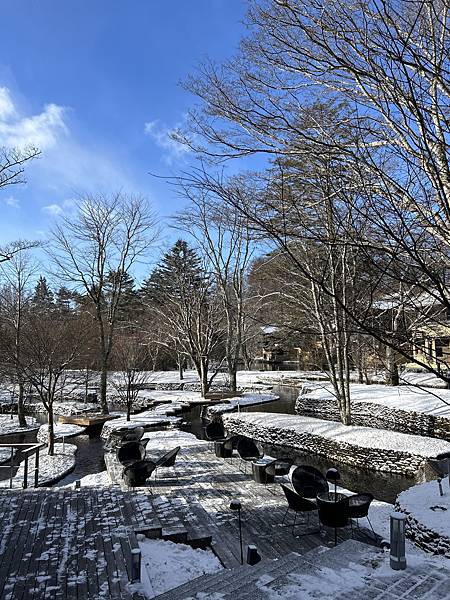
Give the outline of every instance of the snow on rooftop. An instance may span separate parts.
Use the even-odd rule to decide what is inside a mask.
[[[387,430],[356,426],[346,426],[336,422],[295,415],[288,415],[272,413],[255,413],[224,414],[224,420],[241,420],[261,427],[285,429],[292,430],[299,433],[307,433],[319,436],[341,443],[356,445],[364,448],[397,451],[425,457],[432,457],[444,452],[450,452],[450,443],[442,440],[422,436],[406,434]]]

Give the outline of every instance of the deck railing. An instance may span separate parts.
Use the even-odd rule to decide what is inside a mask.
[[[1,464],[0,468],[6,468],[10,469],[9,484],[10,489],[12,489],[14,476],[13,473],[14,469],[17,465],[14,464],[14,449],[20,450],[24,458],[24,467],[22,487],[24,489],[28,489],[28,477],[30,473],[29,464],[29,460],[31,456],[35,455],[34,467],[31,470],[34,485],[30,487],[38,487],[39,477],[40,449],[47,446],[43,443],[0,443],[0,448],[10,448],[11,452],[9,464]]]

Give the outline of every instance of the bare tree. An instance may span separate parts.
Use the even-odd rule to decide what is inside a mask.
[[[262,0],[251,4],[248,21],[250,32],[237,59],[219,67],[211,63],[203,65],[199,74],[186,84],[202,101],[200,109],[191,113],[191,132],[176,135],[204,156],[226,158],[258,153],[299,161],[308,156],[328,155],[330,151],[355,172],[360,192],[349,196],[353,215],[370,223],[371,235],[366,238],[352,237],[351,229],[347,240],[366,252],[371,269],[378,270],[378,281],[390,280],[392,287],[414,288],[410,299],[428,295],[435,304],[450,310],[450,291],[448,277],[450,238],[448,135],[449,74],[449,3],[445,0],[412,0],[405,3],[361,0],[331,0],[325,4],[316,0]],[[450,382],[448,373],[413,353],[414,337],[406,338],[402,327],[393,333],[377,328],[374,320],[357,318],[347,312],[355,328],[365,331],[407,360],[414,362]],[[334,120],[351,135],[336,135],[337,127],[330,129],[316,114],[315,105],[319,97],[332,99],[336,107]],[[438,329],[441,323],[432,320],[440,311],[429,311],[430,324]],[[333,289],[323,284],[322,291],[332,297]],[[377,290],[372,289],[373,301],[377,299]]]
[[[152,375],[145,368],[146,361],[148,357],[146,344],[142,335],[123,332],[116,341],[113,356],[114,365],[117,370],[111,379],[111,382],[121,401],[125,404],[127,413],[127,420],[130,420],[133,405],[139,394],[140,386],[150,381]]]
[[[40,151],[32,146],[21,149],[17,148],[12,148],[0,147],[0,193],[6,186],[25,184],[24,173],[24,165],[28,162],[36,158],[40,155]],[[28,249],[38,246],[38,242],[20,240],[9,244],[0,246],[0,263],[8,261],[16,254]]]
[[[24,333],[23,349],[19,357],[17,368],[21,370],[22,376],[37,393],[48,415],[48,424],[49,454],[54,455],[54,401],[62,395],[67,386],[67,381],[65,375],[68,369],[75,364],[83,346],[83,331],[75,314],[61,314],[57,311],[33,311],[29,316]]]
[[[155,239],[156,234],[155,217],[143,197],[126,196],[119,193],[109,198],[102,196],[87,196],[78,202],[76,215],[64,217],[53,232],[53,247],[51,255],[61,277],[70,285],[87,296],[93,312],[97,328],[100,356],[101,381],[100,386],[101,407],[104,413],[108,413],[107,398],[107,375],[119,313],[120,305],[124,290],[124,282],[135,264],[146,256]]]
[[[18,148],[12,148],[0,147],[0,189],[10,185],[16,185],[25,183],[24,174],[24,166],[27,162],[36,158],[40,155],[40,151],[35,146],[29,146],[22,149]]]
[[[32,293],[30,283],[36,269],[36,265],[32,261],[27,251],[21,251],[11,256],[10,260],[1,265],[0,272],[0,278],[3,284],[0,290],[0,319],[4,326],[4,332],[7,342],[4,346],[3,359],[3,366],[7,371],[13,385],[17,385],[18,391],[17,404],[19,424],[23,427],[27,426],[24,411],[24,393],[26,381],[23,376],[23,372],[20,366],[22,362],[21,357],[24,343],[23,336],[24,327],[26,326],[27,314]]]
[[[249,318],[248,311],[250,304],[246,282],[250,263],[256,248],[256,242],[252,237],[251,230],[248,221],[239,211],[233,210],[218,198],[194,188],[184,187],[183,192],[190,200],[190,206],[177,217],[178,228],[188,232],[196,241],[214,277],[216,287],[220,297],[226,322],[225,333],[225,354],[231,391],[237,391],[237,371],[243,352],[243,346],[246,341],[245,336],[249,329],[246,325]],[[252,303],[253,316],[255,316],[256,304]]]

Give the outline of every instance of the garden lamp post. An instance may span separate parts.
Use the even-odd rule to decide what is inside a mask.
[[[330,482],[334,483],[334,500],[336,503],[337,499],[337,482],[340,481],[341,477],[339,471],[335,468],[330,468],[326,473],[326,479]]]
[[[241,565],[245,564],[244,563],[243,558],[243,542],[242,538],[241,515],[241,510],[242,506],[240,501],[238,500],[232,500],[230,503],[230,509],[238,512],[239,535],[240,547],[240,551]]]
[[[390,517],[390,565],[393,570],[403,570],[406,568],[405,545],[405,527],[406,515],[402,513],[392,513]]]

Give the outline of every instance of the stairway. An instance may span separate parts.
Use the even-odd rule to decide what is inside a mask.
[[[218,599],[225,600],[267,600],[277,598],[331,598],[337,600],[348,600],[349,596],[354,600],[380,600],[404,598],[418,598],[431,600],[450,598],[450,584],[448,567],[426,562],[404,571],[393,571],[385,567],[389,559],[378,549],[354,540],[348,540],[333,548],[319,547],[303,555],[292,553],[283,558],[275,560],[263,560],[253,567],[247,565],[200,577],[157,597],[160,600]]]
[[[323,547],[317,548],[307,553],[302,556],[293,552],[284,557],[277,560],[263,560],[253,567],[246,565],[231,569],[224,570],[212,575],[205,575],[185,584],[162,595],[158,596],[158,600],[185,600],[191,597],[195,598],[196,594],[205,599],[220,593],[222,598],[226,599],[231,598],[267,598],[266,594],[261,596],[261,586],[279,587],[289,573],[305,572],[319,574],[322,564],[336,569],[339,562],[343,562],[343,557],[349,560],[360,555],[361,549],[378,554],[378,550],[356,541],[350,540],[332,549]]]

